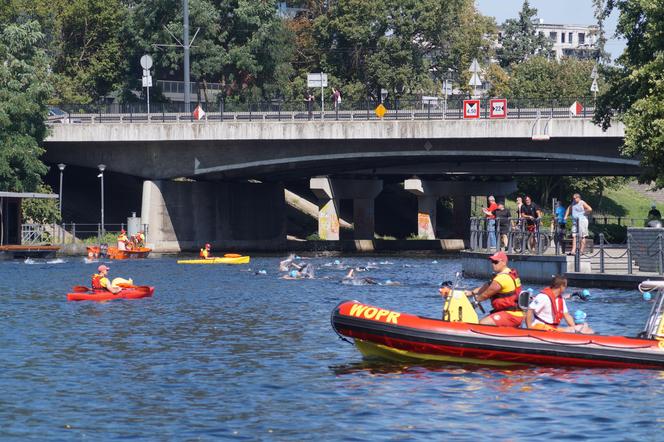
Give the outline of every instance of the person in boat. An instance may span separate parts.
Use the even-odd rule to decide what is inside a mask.
[[[201,259],[214,259],[214,258],[211,254],[211,245],[207,242],[204,247],[205,248],[201,248],[199,255]]]
[[[122,251],[127,250],[128,246],[130,243],[128,238],[124,229],[122,229],[117,239],[117,248]]]
[[[111,281],[109,280],[108,275],[109,267],[104,265],[100,265],[97,270],[97,273],[92,276],[91,286],[93,290],[106,290],[114,294],[120,292],[123,288],[116,286],[112,285]]]
[[[132,236],[131,240],[132,244],[133,242],[134,248],[140,248],[144,247],[145,236],[141,230],[134,235]]]
[[[485,317],[480,320],[480,324],[508,327],[520,327],[523,321],[524,314],[518,304],[518,299],[522,289],[520,279],[516,270],[511,269],[507,266],[508,258],[504,252],[501,251],[494,254],[489,257],[495,275],[492,280],[477,288],[470,291],[470,294],[475,295],[477,302],[480,302],[490,298],[493,310]]]
[[[530,302],[526,316],[526,324],[527,328],[549,331],[554,331],[570,333],[574,333],[593,334],[594,332],[587,323],[580,324],[576,324],[574,319],[568,310],[564,297],[564,292],[567,287],[567,279],[559,274],[553,277],[549,286],[541,290]],[[567,322],[567,327],[560,327],[563,318]]]

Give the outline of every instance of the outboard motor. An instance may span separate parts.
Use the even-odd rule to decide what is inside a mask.
[[[644,329],[639,335],[640,338],[651,339],[664,340],[664,281],[652,281],[648,280],[639,284],[639,290],[641,293],[656,290],[656,296],[649,316]]]

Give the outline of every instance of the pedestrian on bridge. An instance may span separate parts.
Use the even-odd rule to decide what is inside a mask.
[[[306,104],[308,115],[308,119],[311,120],[313,116],[313,111],[314,97],[309,91],[305,91],[305,98],[304,100]]]

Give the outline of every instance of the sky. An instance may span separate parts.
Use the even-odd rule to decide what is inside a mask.
[[[586,25],[597,24],[593,12],[592,0],[530,0],[530,5],[538,10],[538,18],[544,19],[544,23],[555,24],[575,24]],[[475,0],[478,8],[482,14],[495,17],[498,24],[502,24],[507,18],[517,18],[524,0]],[[613,38],[617,20],[617,15],[615,11],[605,24],[608,38],[606,48],[613,60],[621,54],[625,46],[624,41]]]

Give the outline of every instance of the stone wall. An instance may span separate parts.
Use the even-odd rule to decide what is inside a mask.
[[[664,228],[646,228],[628,227],[628,232],[631,236],[631,243],[632,257],[638,266],[640,271],[645,272],[659,272],[659,263],[658,250],[659,252],[658,235],[663,236],[662,245],[664,247]]]

